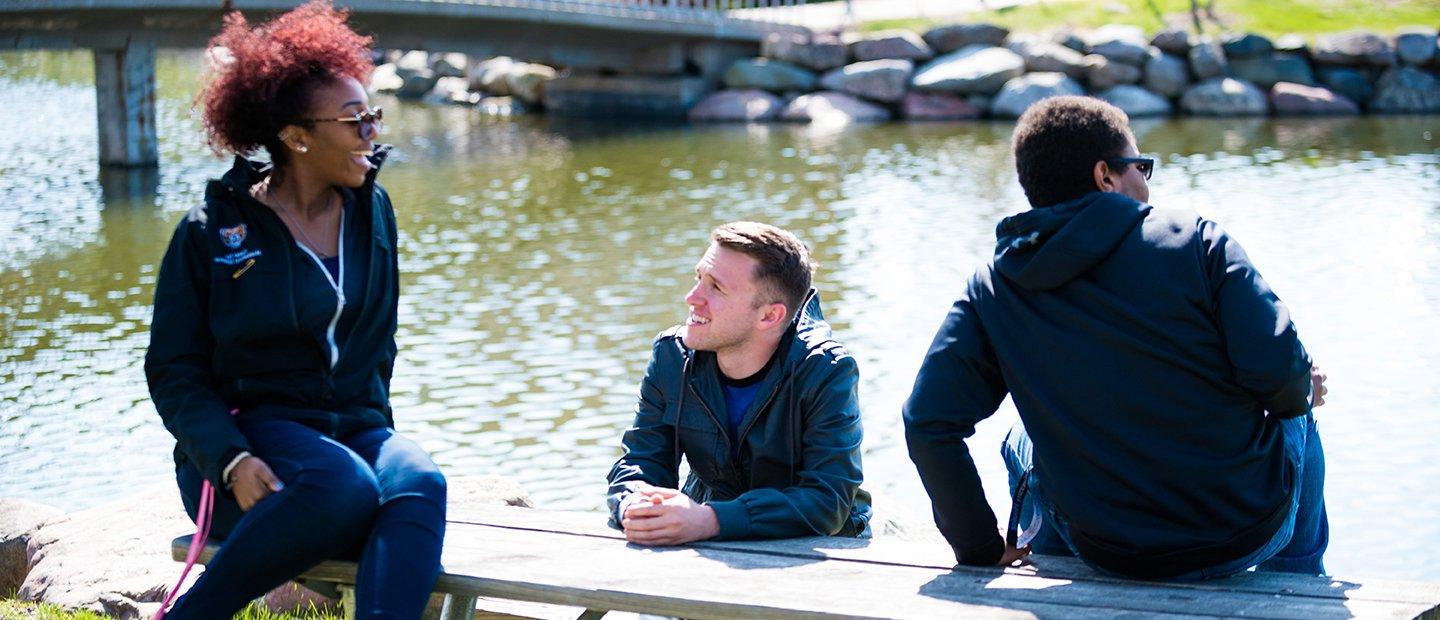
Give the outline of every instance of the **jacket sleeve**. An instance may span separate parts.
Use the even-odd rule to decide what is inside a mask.
[[[798,399],[789,414],[801,416],[799,460],[792,485],[785,488],[754,488],[730,500],[707,502],[715,511],[720,531],[716,539],[777,538],[836,534],[846,523],[862,481],[861,446],[863,435],[857,391],[859,376],[856,360],[847,354],[835,356],[814,356],[806,360],[795,378]]]
[[[674,427],[664,421],[665,395],[660,382],[661,348],[669,343],[668,338],[657,338],[640,390],[633,423],[624,433],[622,439],[623,454],[612,467],[607,477],[609,483],[607,502],[610,514],[609,526],[620,529],[621,511],[625,502],[642,483],[665,488],[678,488],[678,463],[676,452]]]
[[[1299,339],[1286,307],[1254,267],[1240,244],[1228,235],[1214,222],[1202,219],[1200,226],[1206,276],[1209,283],[1214,315],[1237,383],[1260,402],[1269,414],[1282,419],[1303,415],[1310,410],[1311,360]]]
[[[177,440],[179,448],[199,470],[201,474],[219,488],[225,488],[220,474],[230,460],[243,451],[250,451],[249,445],[229,414],[227,404],[217,395],[211,365],[215,344],[208,325],[209,278],[202,223],[185,221],[177,229],[162,261],[157,282],[149,345],[144,366],[151,397],[166,427]]]
[[[977,423],[995,412],[1007,391],[997,360],[972,305],[971,296],[979,285],[973,278],[968,292],[955,302],[928,350],[903,413],[908,450],[931,501],[937,527],[949,542],[960,565],[992,566],[1002,558],[1005,544],[998,532],[996,518],[985,497],[979,477],[965,440],[973,435]]]

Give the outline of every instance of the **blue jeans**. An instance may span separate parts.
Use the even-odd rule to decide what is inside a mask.
[[[417,618],[422,614],[438,576],[445,524],[446,484],[442,474],[419,445],[387,428],[369,429],[337,441],[303,425],[285,420],[246,420],[243,416],[236,421],[256,456],[265,462],[285,486],[257,503],[247,512],[242,512],[229,492],[216,490],[211,537],[224,543],[192,588],[180,598],[166,618],[229,618],[255,599],[324,560],[340,557],[359,560],[356,591],[357,618]],[[177,469],[177,479],[188,514],[196,518],[203,478],[192,464]]]
[[[1328,520],[1323,499],[1324,465],[1323,449],[1312,413],[1303,416],[1279,421],[1286,455],[1296,468],[1298,483],[1292,493],[1288,516],[1272,539],[1260,548],[1242,558],[1175,577],[1178,581],[1191,581],[1228,576],[1255,567],[1257,571],[1324,574],[1323,555],[1328,543]],[[1033,553],[1044,555],[1080,556],[1069,536],[1068,522],[1043,495],[1043,483],[1032,469],[1033,446],[1022,422],[1017,422],[1002,444],[1001,450],[1009,475],[1011,497],[1016,497],[1021,478],[1026,475],[1026,492],[1020,506],[1012,506],[1011,524],[1026,529],[1021,538],[1028,538]],[[1109,573],[1091,564],[1092,568]]]

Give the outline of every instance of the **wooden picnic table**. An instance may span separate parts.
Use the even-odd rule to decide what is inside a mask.
[[[1031,566],[1003,569],[953,568],[953,556],[945,545],[884,538],[868,539],[817,537],[774,541],[706,542],[671,548],[646,548],[628,544],[620,533],[604,526],[605,515],[508,507],[466,507],[450,514],[442,561],[445,568],[435,590],[449,595],[443,615],[447,620],[473,617],[477,597],[584,608],[583,618],[597,618],[610,609],[685,618],[806,618],[1063,617],[1067,618],[1168,617],[1350,618],[1440,618],[1440,583],[1250,573],[1199,583],[1143,582],[1106,577],[1069,558],[1039,556]],[[355,564],[331,560],[304,574],[309,579],[353,584]],[[189,537],[174,540],[173,554],[182,560]],[[202,559],[206,562],[217,547],[211,544]]]

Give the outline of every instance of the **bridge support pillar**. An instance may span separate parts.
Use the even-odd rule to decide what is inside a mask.
[[[158,165],[155,93],[156,48],[153,41],[130,39],[123,48],[97,49],[93,50],[94,62],[100,162],[103,166],[137,167]]]

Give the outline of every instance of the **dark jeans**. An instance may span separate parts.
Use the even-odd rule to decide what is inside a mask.
[[[1293,490],[1287,518],[1269,542],[1245,557],[1174,578],[1180,582],[1228,576],[1255,567],[1257,571],[1324,574],[1323,555],[1329,540],[1328,523],[1323,494],[1325,465],[1323,449],[1313,415],[1307,415],[1279,421],[1287,458],[1294,464],[1299,482]],[[1044,484],[1032,469],[1033,447],[1022,422],[1017,422],[1003,442],[1001,451],[1009,473],[1011,496],[1015,496],[1021,476],[1029,472],[1026,482],[1027,490],[1021,506],[1012,506],[1012,521],[1026,531],[1020,536],[1022,544],[1028,540],[1034,553],[1042,555],[1079,555],[1070,539],[1067,521],[1046,498],[1043,491]]]
[[[172,620],[229,618],[253,600],[324,560],[340,557],[359,560],[356,589],[357,618],[419,618],[438,577],[445,524],[446,480],[420,446],[388,428],[369,429],[337,441],[298,423],[280,420],[247,421],[242,416],[237,422],[255,454],[268,465],[285,486],[242,513],[230,493],[217,489],[211,537],[224,543],[195,584],[166,616]],[[177,479],[188,514],[196,518],[203,478],[191,464],[177,469]]]

